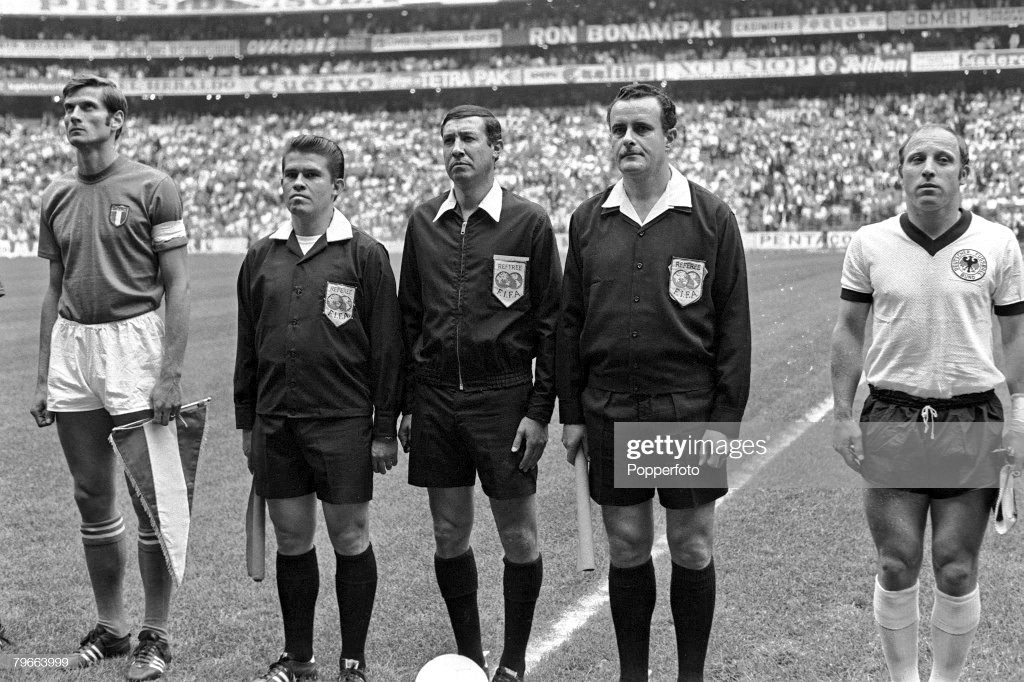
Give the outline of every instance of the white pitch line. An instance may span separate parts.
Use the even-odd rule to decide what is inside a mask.
[[[600,585],[578,602],[574,608],[568,611],[548,629],[540,643],[531,643],[526,654],[526,664],[528,669],[534,667],[549,654],[563,645],[576,631],[584,626],[609,600],[607,582],[603,579]],[[759,459],[749,468],[730,481],[730,491],[717,501],[716,507],[722,505],[738,490],[747,484],[752,477],[777,456],[787,449],[809,429],[811,424],[820,422],[833,408],[833,399],[829,397],[811,409],[796,423],[780,435],[773,448],[773,452],[769,456]],[[652,549],[652,559],[656,561],[669,550],[665,534],[658,532],[659,537]]]

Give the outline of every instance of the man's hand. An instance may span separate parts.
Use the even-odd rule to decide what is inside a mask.
[[[526,472],[534,468],[542,455],[548,439],[547,425],[527,417],[523,417],[519,425],[510,452],[518,452],[525,441],[525,451],[520,461],[519,466],[520,471]]]
[[[1005,433],[1003,441],[1004,445],[1012,450],[1012,457],[1009,461],[1013,466],[1014,471],[1024,473],[1024,432],[1018,432],[1010,430]]]
[[[254,473],[254,467],[252,459],[252,433],[251,429],[242,429],[242,452],[246,459],[247,467],[251,475]]]
[[[409,453],[411,448],[411,434],[412,414],[406,414],[402,416],[398,432],[398,439],[400,442],[405,453]]]
[[[859,424],[851,419],[845,420],[835,420],[833,427],[833,436],[832,443],[833,447],[843,458],[846,464],[856,472],[860,473],[864,454],[862,443],[862,434]]]
[[[47,409],[47,393],[45,385],[36,390],[30,410],[30,412],[34,418],[38,427],[45,427],[51,425],[55,419],[54,414]]]
[[[181,404],[180,379],[161,377],[156,383],[151,393],[150,401],[153,412],[153,422],[160,425],[165,425],[178,414]]]
[[[565,424],[563,427],[562,442],[563,446],[566,450],[566,456],[567,462],[574,467],[577,453],[582,448],[583,455],[589,462],[589,457],[586,434],[586,429],[584,424]]]
[[[713,468],[720,468],[728,456],[728,439],[723,433],[710,429],[706,429],[702,436],[702,440],[712,440],[714,444],[708,453],[703,447],[698,460],[698,466],[709,466]],[[725,443],[725,447],[721,447],[719,443]]]
[[[397,444],[394,438],[382,439],[376,438],[372,440],[371,451],[371,455],[374,473],[385,474],[393,467],[398,465],[398,461]]]

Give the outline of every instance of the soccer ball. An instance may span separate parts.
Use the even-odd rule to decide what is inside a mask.
[[[429,661],[419,672],[415,678],[415,682],[488,682],[485,672],[469,658],[455,654],[443,654]]]

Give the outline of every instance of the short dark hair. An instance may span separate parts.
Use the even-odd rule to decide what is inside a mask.
[[[66,100],[71,95],[79,89],[87,87],[97,87],[101,89],[101,95],[100,100],[103,105],[111,114],[122,111],[126,120],[115,134],[115,139],[119,138],[127,126],[128,107],[127,99],[114,80],[91,73],[83,73],[75,76],[66,83],[62,91],[62,100]]]
[[[945,131],[953,135],[957,142],[960,158],[961,168],[969,172],[970,168],[970,161],[969,152],[965,138],[950,126],[934,123],[928,123],[918,127],[911,133],[900,147],[898,151],[898,157],[897,174],[902,177],[902,169],[905,158],[906,149],[913,137],[923,130],[932,129]]]
[[[618,101],[640,99],[652,97],[656,99],[661,110],[661,122],[662,128],[665,132],[676,127],[677,120],[676,107],[674,103],[664,90],[649,84],[635,82],[624,86],[620,89],[607,110],[606,121],[610,126],[610,117],[612,108]]]
[[[324,157],[327,161],[327,165],[332,181],[345,177],[344,168],[344,158],[343,153],[339,145],[330,139],[315,135],[307,134],[302,134],[291,139],[282,156],[281,167],[284,173],[284,160],[288,153],[297,152],[316,154]]]
[[[466,104],[457,106],[447,112],[442,121],[440,127],[442,134],[445,125],[450,120],[474,117],[480,117],[484,120],[486,137],[489,146],[493,146],[502,140],[502,131],[500,123],[493,113],[489,110],[480,106]]]

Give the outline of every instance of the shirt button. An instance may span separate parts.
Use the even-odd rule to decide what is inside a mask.
[[[290,322],[291,326],[296,326],[298,321],[297,318],[293,318]]]
[[[637,338],[639,336],[639,332],[638,331],[634,331],[630,334],[633,338]]]
[[[642,237],[646,234],[643,232],[639,232],[638,235],[640,237]]]
[[[634,296],[633,300],[634,302],[638,302],[640,301],[640,297],[638,296]]]
[[[294,292],[296,296],[301,296],[301,295],[303,291],[302,287],[294,287]]]
[[[296,385],[296,381],[295,380],[291,380],[287,383],[290,387],[294,387]]]
[[[643,268],[643,264],[644,263],[640,262],[636,264],[636,268],[639,270]]]

